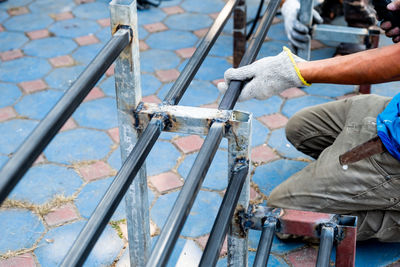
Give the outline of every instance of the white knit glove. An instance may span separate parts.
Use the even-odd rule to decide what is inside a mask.
[[[231,80],[236,80],[243,81],[250,80],[244,87],[238,100],[243,101],[253,98],[262,100],[274,95],[278,94],[284,90],[293,87],[298,87],[306,85],[309,85],[302,77],[297,68],[296,62],[306,61],[305,60],[292,54],[288,48],[284,47],[284,51],[275,56],[263,58],[249,65],[238,68],[237,69],[231,68],[226,71],[224,75],[225,82],[222,82],[217,85],[219,90],[223,93],[225,93]]]
[[[298,19],[298,15],[300,8],[300,0],[286,0],[282,6],[281,10],[284,20],[285,31],[290,42],[294,47],[303,49],[306,48],[306,42],[310,39],[308,27],[300,22]],[[313,9],[312,13],[313,17],[313,22],[319,24],[320,24],[324,21],[317,11]]]

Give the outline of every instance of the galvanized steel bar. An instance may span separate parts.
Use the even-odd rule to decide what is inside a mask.
[[[181,73],[166,96],[163,102],[170,105],[174,105],[178,104],[184,93],[191,82],[196,73],[221,32],[228,19],[232,13],[234,8],[240,0],[229,0],[221,11],[218,16],[201,42]]]
[[[233,24],[233,67],[236,68],[238,67],[245,52],[247,43],[246,38],[247,18],[246,17],[246,0],[240,0],[238,4],[234,9]]]
[[[254,262],[253,267],[262,267],[267,266],[268,261],[271,249],[274,236],[277,223],[277,218],[273,217],[268,217],[264,223],[261,237],[258,246],[256,256]]]
[[[220,143],[225,127],[225,123],[221,122],[214,122],[210,128],[210,130],[184,184],[168,218],[157,242],[152,251],[149,261],[146,266],[151,267],[165,266],[186,220],[195,199],[207,172],[210,164]],[[244,66],[254,61],[259,50],[265,38],[267,32],[271,24],[280,2],[277,0],[272,0],[267,4],[267,9],[245,54],[240,65]],[[219,109],[232,109],[237,100],[243,85],[241,82],[231,82],[228,89],[219,106]]]
[[[53,138],[102,76],[118,56],[123,49],[127,46],[130,40],[130,33],[129,29],[119,29],[116,33],[86,68],[64,95],[53,108],[26,139],[11,158],[0,171],[0,204],[5,200],[8,195],[28,170],[32,164]]]
[[[313,39],[324,41],[329,41],[342,42],[349,43],[364,44],[367,38],[368,38],[370,34],[369,29],[344,26],[332,25],[326,25],[323,24],[319,25],[315,25],[313,28],[313,34],[312,32]]]
[[[114,180],[80,233],[70,250],[68,252],[61,265],[65,267],[80,266],[84,263],[91,250],[119,204],[145,160],[155,142],[161,133],[164,126],[160,118],[153,118],[141,136],[116,176]]]
[[[317,262],[316,267],[326,267],[330,266],[330,256],[332,251],[334,239],[334,232],[335,230],[333,226],[324,225],[321,229],[320,242],[320,246],[318,252]]]
[[[199,266],[206,267],[211,266],[215,266],[219,256],[230,222],[231,221],[242,189],[248,174],[249,169],[248,162],[240,163],[242,162],[237,162],[237,165],[230,181],[227,189],[224,196],[223,201],[220,207],[215,221],[206,246],[201,259]]]
[[[121,157],[121,161],[124,163],[139,138],[140,132],[132,123],[132,110],[135,110],[140,102],[142,97],[140,73],[139,50],[139,43],[136,1],[127,1],[115,0],[110,3],[111,23],[111,29],[113,33],[119,27],[124,27],[128,26],[132,31],[133,38],[129,46],[124,49],[116,61],[115,70],[115,85],[117,105],[119,130]],[[144,266],[147,261],[151,248],[149,211],[146,166],[144,162],[136,177],[130,186],[125,196],[128,239],[133,241],[129,243],[130,266]]]
[[[313,0],[300,0],[300,4],[299,17],[300,22],[307,26],[310,30],[311,29],[313,16],[312,17],[312,12],[314,4],[313,5]],[[306,48],[304,49],[298,49],[297,54],[299,56],[307,60],[310,60],[311,50],[311,37],[312,36],[308,35],[308,40],[306,44]]]
[[[249,44],[240,64],[239,63],[239,67],[247,65],[251,63],[255,60],[262,45],[265,39],[267,33],[271,25],[280,3],[280,1],[276,0],[270,0],[267,5],[265,12],[259,24],[255,33],[249,41]],[[226,109],[228,110],[233,108],[240,94],[243,83],[240,81],[231,81],[228,89],[220,103],[219,109]]]

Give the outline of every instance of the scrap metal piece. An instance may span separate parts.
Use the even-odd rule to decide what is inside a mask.
[[[357,146],[349,151],[339,156],[339,161],[342,166],[345,165],[357,162],[361,160],[369,157],[383,152],[386,150],[379,136],[377,136],[373,138],[362,144]]]

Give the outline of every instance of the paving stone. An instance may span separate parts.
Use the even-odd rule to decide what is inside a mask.
[[[0,52],[3,52],[19,48],[29,40],[24,34],[5,31],[1,32],[0,33]]]
[[[271,25],[270,30],[269,28],[268,35],[270,36],[275,40],[283,41],[288,43],[289,40],[288,40],[284,27],[284,23],[279,23],[277,24]]]
[[[223,74],[227,69],[231,67],[230,65],[225,59],[221,58],[214,57],[208,56],[204,61],[200,68],[195,77],[200,80],[213,80],[220,79],[223,75]]]
[[[66,67],[58,68],[52,71],[45,79],[45,80],[50,87],[55,89],[66,90],[71,86],[76,79],[82,72],[84,70],[84,66],[75,66],[71,67]]]
[[[154,146],[146,160],[147,171],[147,175],[154,175],[162,173],[168,171],[173,168],[176,164],[178,157],[180,157],[180,154],[174,146],[170,143],[158,141]]]
[[[31,56],[49,58],[55,57],[67,54],[73,51],[77,46],[72,40],[64,38],[54,37],[48,37],[50,38],[45,38],[32,41],[24,47],[24,53]]]
[[[55,1],[49,0],[43,0],[39,1],[34,1],[31,5],[30,3],[29,8],[32,12],[39,13],[44,13],[53,14],[62,12],[71,11],[71,10],[75,5],[74,1],[68,0],[59,0]]]
[[[26,93],[31,93],[43,90],[47,88],[47,86],[45,82],[43,80],[39,79],[40,80],[36,80],[24,82],[19,83],[19,85],[23,90]]]
[[[311,51],[311,60],[318,60],[332,57],[334,54],[336,50],[336,48],[334,47],[325,47],[327,48],[323,48],[314,50]]]
[[[107,75],[108,77],[114,75],[115,71],[115,64],[113,64],[107,69],[106,73],[106,77]]]
[[[210,232],[220,204],[222,200],[218,194],[213,192],[200,191],[194,203],[189,216],[181,233],[183,236],[196,237],[204,235]],[[151,217],[158,227],[162,228],[165,222],[179,192],[175,192],[160,196],[151,210]]]
[[[139,41],[139,48],[140,52],[145,51],[149,49],[151,48],[144,42],[146,41],[140,40]]]
[[[177,67],[180,62],[180,58],[174,53],[170,51],[151,49],[153,50],[146,51],[140,54],[140,62],[141,70],[147,72],[152,72],[156,70],[162,70],[171,69]]]
[[[56,208],[46,215],[45,214],[44,218],[46,222],[49,226],[54,226],[60,224],[62,224],[66,222],[78,219],[78,216],[76,212],[73,204],[69,203],[68,203],[64,205]]]
[[[286,42],[277,40],[271,40],[273,41],[264,42],[257,57],[257,59],[260,59],[264,57],[270,56],[274,56],[282,52],[283,47],[288,45]]]
[[[305,162],[282,159],[277,161],[271,162],[261,166],[257,167],[254,174],[252,178],[253,182],[258,185],[260,190],[264,195],[268,196],[274,188],[290,177],[290,176],[299,171],[309,164]]]
[[[158,70],[156,71],[156,75],[161,82],[169,82],[173,81],[177,79],[180,73],[175,69],[172,69],[168,70]]]
[[[28,32],[45,28],[47,28],[53,21],[47,14],[33,13],[29,13],[31,14],[26,14],[12,17],[5,22],[4,21],[3,25],[7,30],[24,32]]]
[[[110,18],[105,18],[103,19],[99,19],[97,20],[98,24],[102,27],[110,27],[111,23],[110,22]]]
[[[224,57],[229,57],[233,55],[233,40],[232,36],[221,35],[217,40],[215,44],[210,51],[209,55]]]
[[[268,142],[269,146],[277,150],[278,153],[283,156],[290,158],[292,158],[311,159],[310,157],[297,150],[296,149],[286,138],[285,130],[283,129],[279,129],[272,132]]]
[[[90,181],[110,176],[114,175],[113,174],[113,172],[110,166],[102,161],[95,161],[97,162],[91,164],[82,166],[79,168],[79,172],[83,178],[87,181]]]
[[[303,96],[305,97],[301,97],[287,100],[282,110],[282,114],[289,118],[295,114],[298,111],[302,109],[307,107],[316,105],[326,103],[330,101],[329,99],[313,96]]]
[[[24,56],[21,50],[19,49],[14,49],[16,50],[11,50],[4,52],[0,53],[0,59],[3,61],[7,61],[12,60],[23,57]]]
[[[266,100],[262,100],[262,101],[256,99],[252,99],[247,101],[241,102],[236,103],[235,108],[237,110],[239,110],[252,113],[254,117],[259,117],[268,114],[278,113],[280,111],[280,107],[283,102],[281,98],[277,96],[272,96]]]
[[[293,98],[303,96],[306,94],[304,91],[298,88],[289,88],[280,93],[281,96],[285,98]]]
[[[213,23],[212,19],[208,16],[204,14],[182,13],[184,14],[178,14],[169,16],[165,21],[165,23],[170,29],[188,31],[193,31],[208,27]]]
[[[207,242],[209,238],[209,234],[207,234],[207,235],[196,238],[196,242],[200,245],[203,250],[205,249]],[[221,257],[227,254],[227,238],[226,236],[222,246],[219,256]]]
[[[172,7],[167,7],[161,8],[162,10],[163,11],[168,15],[180,14],[186,12],[179,6],[170,6]]]
[[[115,87],[115,80],[113,76],[112,76],[108,78],[99,85],[102,90],[106,95],[114,97],[116,96]],[[142,88],[144,88],[143,85]]]
[[[356,267],[369,266],[375,266],[379,267],[388,266],[393,266],[389,264],[396,261],[400,260],[400,243],[384,243],[376,241],[368,241],[364,242],[358,242],[356,249]]]
[[[164,23],[160,22],[157,22],[155,23],[143,25],[143,28],[147,30],[150,33],[159,32],[163,31],[168,30],[168,28]]]
[[[185,48],[176,50],[176,53],[181,57],[185,59],[192,57],[192,56],[196,49],[195,47],[191,47],[189,48]]]
[[[54,14],[52,17],[57,21],[66,20],[74,18],[74,16],[71,12],[67,11],[68,12],[57,13],[59,14]]]
[[[176,139],[172,142],[185,154],[197,151],[200,149],[204,141],[202,138],[197,135],[192,135],[188,136]]]
[[[312,95],[317,95],[331,97],[337,97],[345,94],[354,92],[355,90],[355,86],[351,85],[346,85],[326,84],[314,84],[304,89],[305,92]]]
[[[52,58],[49,59],[50,63],[54,66],[52,67],[65,67],[70,66],[74,64],[74,60],[71,56],[67,55],[63,55],[65,56],[59,56]]]
[[[252,131],[251,144],[253,147],[256,146],[264,144],[267,138],[267,136],[269,132],[268,128],[267,128],[257,120],[253,120],[252,125]]]
[[[80,36],[84,36],[89,34],[97,32],[100,28],[100,27],[95,21],[87,20],[83,20],[79,18],[76,18],[72,19],[55,22],[54,24],[49,27],[49,30],[57,36],[62,37],[75,38]]]
[[[120,142],[119,137],[119,130],[117,127],[115,128],[110,129],[107,131],[110,136],[115,143],[119,143]]]
[[[222,190],[226,188],[228,179],[228,153],[225,151],[218,150],[211,164],[205,179],[203,183],[202,187],[209,189]],[[179,175],[185,179],[186,179],[198,153],[197,153],[186,156],[185,158],[178,168]]]
[[[1,4],[0,9],[2,9],[6,10],[12,8],[28,5],[31,0],[14,0],[12,1],[7,1]]]
[[[78,108],[73,115],[73,117],[79,125],[88,127],[92,128],[103,129],[109,129],[118,126],[118,123],[116,107],[116,102],[114,99],[106,98],[102,98],[100,99],[94,100],[81,104]]]
[[[96,87],[94,87],[85,98],[83,101],[84,102],[85,102],[101,98],[105,96],[103,92],[102,92],[100,88]]]
[[[148,96],[142,97],[142,101],[146,103],[150,103],[159,104],[163,102],[155,95],[150,95]]]
[[[88,160],[98,160],[105,157],[113,144],[109,137],[105,133],[97,131],[85,129],[75,129],[69,131],[58,133],[44,152],[47,160],[66,164]],[[97,145],[101,143],[101,146]]]
[[[382,96],[393,97],[398,93],[398,90],[400,83],[398,80],[397,82],[393,82],[380,84],[372,85],[371,89],[371,93],[373,94],[377,94]]]
[[[80,47],[77,49],[72,53],[72,57],[80,64],[86,65],[90,63],[100,51],[103,47],[103,44],[99,44],[101,43],[97,44],[94,44]]]
[[[112,35],[111,34],[111,30],[110,26],[106,27],[103,27],[100,31],[96,32],[95,36],[104,44],[110,40]]]
[[[25,7],[16,7],[8,9],[8,11],[7,11],[10,16],[16,16],[25,14],[29,13],[29,10]]]
[[[69,130],[77,128],[77,125],[75,121],[71,118],[69,118],[65,123],[60,130],[60,132]]]
[[[152,176],[149,177],[149,180],[154,187],[161,193],[163,193],[170,190],[175,189],[182,186],[184,184],[183,183],[180,179],[179,175],[175,173],[171,172],[165,172],[167,173],[162,173],[158,175]]]
[[[261,197],[259,193],[258,195],[258,192],[252,187],[250,187],[250,201],[256,201]]]
[[[273,150],[266,145],[262,145],[252,149],[251,154],[251,162],[259,164],[275,160],[279,158],[279,156],[274,153]]]
[[[193,32],[196,36],[200,38],[204,37],[207,33],[209,29],[207,28],[202,28],[204,29],[197,30]]]
[[[9,107],[0,108],[0,122],[2,122],[16,117],[17,115],[17,114],[13,108],[8,106]]]
[[[5,31],[4,27],[0,24],[0,32],[4,32]]]
[[[121,154],[120,147],[114,151],[114,153],[113,151],[109,158],[107,162],[114,170],[118,171],[121,167]]]
[[[167,31],[159,32],[153,34],[147,38],[146,42],[151,48],[156,49],[176,50],[182,48],[193,47],[197,41],[197,37],[191,33],[186,31],[169,30]]]
[[[43,38],[49,37],[50,35],[49,31],[46,29],[41,29],[39,30],[31,31],[26,33],[28,37],[32,40],[35,40]]]
[[[89,45],[97,43],[99,43],[99,40],[94,36],[96,35],[89,34],[91,35],[82,36],[75,38],[75,41],[79,44],[77,45],[84,46]]]
[[[66,225],[52,229],[47,233],[39,244],[35,252],[38,261],[41,266],[58,266],[62,261],[78,234],[85,224],[84,220],[75,223]],[[107,225],[83,266],[106,266],[111,265],[123,247],[124,245],[123,241],[119,238],[115,230],[114,230],[108,225]]]
[[[278,113],[277,114],[267,115],[262,116],[258,119],[271,130],[284,127],[286,124],[288,120],[286,117]]]
[[[37,122],[29,120],[14,119],[16,120],[5,121],[7,122],[0,123],[0,153],[7,154],[11,154],[9,153],[15,152],[18,147],[25,139],[37,125]]]
[[[50,164],[45,164],[32,167],[26,174],[24,177],[17,185],[11,193],[9,197],[15,200],[26,201],[37,205],[41,205],[52,199],[57,195],[70,196],[82,185],[82,181],[76,172],[71,169]]]
[[[210,14],[208,13],[218,12],[223,8],[225,4],[223,1],[217,0],[204,0],[200,2],[199,1],[191,0],[185,0],[181,5],[182,8],[188,12],[201,13]]]
[[[138,24],[141,25],[149,24],[158,22],[163,20],[166,16],[166,15],[164,12],[157,8],[157,9],[142,10],[139,12],[138,13]]]
[[[76,206],[80,213],[83,218],[89,218],[97,206],[114,179],[114,177],[110,177],[112,178],[103,179],[92,182],[85,186],[79,194],[75,202]],[[124,218],[126,218],[125,213],[125,202],[126,201],[122,200],[119,205],[117,209],[112,216],[111,221],[118,221]]]
[[[25,254],[20,255],[9,258],[8,259],[0,260],[0,267],[16,267],[20,266],[27,267],[35,267],[37,266],[34,259],[33,255],[29,253],[25,253]]]
[[[27,117],[33,119],[39,119],[37,120],[43,119],[46,115],[62,96],[62,92],[51,90],[45,90],[47,91],[36,92],[25,96],[15,105],[15,109],[19,114]]]
[[[0,8],[0,23],[4,21],[9,18],[9,15],[6,10],[1,10]]]
[[[301,267],[312,266],[315,264],[317,256],[318,251],[314,248],[308,247],[301,250],[293,252],[287,255],[288,260],[290,264],[294,267]]]
[[[3,107],[5,107],[14,104],[15,102],[22,94],[18,87],[13,84],[5,83],[1,83],[0,81],[0,92],[2,97],[0,97],[0,108]]]
[[[107,4],[105,3],[98,2],[94,2],[92,3],[88,3],[80,5],[79,5],[73,9],[73,14],[77,17],[85,19],[94,19],[96,20],[110,17],[109,8]]]
[[[0,73],[0,80],[7,82],[18,82],[29,81],[41,78],[50,71],[51,67],[47,61],[43,59],[27,57],[23,57],[15,60],[4,62],[0,65],[2,70]]]
[[[4,254],[8,251],[18,250],[22,248],[31,248],[37,239],[41,236],[45,229],[39,218],[31,212],[29,211],[17,209],[7,209],[0,211],[0,236],[2,237],[0,240],[0,254]]]

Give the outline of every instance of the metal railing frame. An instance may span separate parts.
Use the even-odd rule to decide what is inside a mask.
[[[255,60],[278,8],[280,0],[269,0],[264,14],[255,33],[250,40],[246,51],[246,0],[229,0],[220,13],[161,104],[142,103],[140,77],[136,0],[114,0],[110,3],[112,38],[83,72],[61,99],[20,147],[0,172],[0,205],[33,163],[113,62],[116,58],[115,73],[115,81],[120,139],[122,166],[102,199],[83,228],[62,262],[61,266],[82,266],[90,252],[122,199],[125,196],[131,266],[165,266],[186,220],[222,138],[228,138],[228,153],[229,183],[200,262],[200,266],[215,266],[224,240],[228,234],[228,266],[247,266],[248,256],[247,228],[237,222],[240,215],[248,210],[250,192],[250,178],[249,173],[252,114],[232,110],[244,85],[242,81],[232,81],[217,110],[211,109],[177,106],[184,93],[219,35],[231,14],[234,13],[234,66],[243,66],[249,64]],[[150,256],[149,214],[145,160],[162,131],[207,135],[204,142]],[[281,218],[270,216],[263,221],[262,234],[254,266],[265,266],[268,261],[274,233]],[[333,245],[334,235],[332,227],[325,225],[321,231],[321,247],[318,259],[319,266],[325,266]]]

